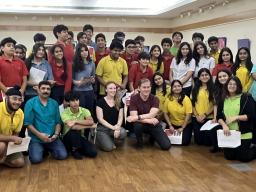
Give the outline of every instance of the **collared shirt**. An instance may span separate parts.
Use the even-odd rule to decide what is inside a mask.
[[[246,66],[240,64],[239,68],[236,71],[236,75],[239,79],[241,82],[243,89],[244,92],[247,92],[250,88],[253,81],[253,80],[250,73],[246,67]]]
[[[61,118],[64,123],[69,120],[84,120],[89,117],[91,117],[91,114],[89,110],[81,107],[79,107],[79,112],[77,113],[73,113],[70,108],[71,107],[69,107],[65,109],[61,115]],[[64,136],[70,129],[67,125],[65,125],[63,131]],[[83,137],[83,134],[82,135]]]
[[[38,95],[35,97],[27,101],[24,112],[25,112],[25,116],[24,125],[28,126],[29,125],[33,125],[39,132],[44,133],[50,136],[54,134],[56,125],[61,123],[61,122],[58,103],[54,100],[50,98],[49,97],[46,106],[44,106],[41,102]],[[30,131],[29,132],[30,137],[31,136],[32,140],[38,142],[42,142],[41,140]]]
[[[222,63],[224,64],[219,64],[215,65],[215,66],[212,72],[212,76],[217,76],[218,72],[221,70],[225,69],[231,72],[232,63],[231,65],[231,63],[227,64],[226,64]]]
[[[215,62],[213,57],[203,57],[201,58],[200,59],[198,64],[195,68],[194,75],[194,77],[198,77],[198,71],[203,68],[205,68],[209,70],[209,71],[213,70],[214,66],[215,68],[215,63],[213,62]]]
[[[172,69],[173,74],[173,78],[174,80],[178,79],[179,80],[183,78],[189,71],[193,71],[192,72],[195,70],[195,60],[193,59],[189,62],[191,63],[185,64],[183,59],[182,61],[181,59],[180,63],[178,63],[176,62],[176,58],[173,58],[170,68]],[[183,84],[183,88],[189,87],[192,86],[192,76],[188,81]]]
[[[105,48],[104,52],[99,52],[98,49],[95,53],[96,58],[95,65],[97,66],[101,59],[105,57],[106,56],[108,56],[110,51],[109,50],[108,48]]]
[[[67,63],[67,77],[65,85],[65,93],[71,90],[72,84],[72,66],[74,54],[74,49],[72,44],[65,44],[64,42],[58,41],[54,44],[62,45],[64,52],[64,58],[66,59]],[[50,63],[54,63],[54,59],[55,60],[53,56],[49,51],[48,53],[48,62]]]
[[[23,61],[20,59],[16,57],[13,58],[11,62],[7,57],[3,55],[3,56],[0,57],[0,81],[7,87],[12,87],[16,85],[21,86],[23,82],[23,77],[28,75],[28,71]],[[2,100],[2,97],[0,93],[0,100]]]
[[[50,65],[47,61],[48,60],[43,59],[40,64],[35,64],[33,60],[31,61],[32,63],[29,73],[30,76],[31,74],[31,70],[32,68],[36,68],[37,69],[45,72],[45,74],[43,80],[54,80],[51,66]],[[32,86],[27,86],[25,94],[28,95],[37,95],[37,93],[33,88]]]
[[[153,72],[153,73],[160,72],[162,75],[164,71],[164,66],[163,61],[160,65],[160,67],[158,71],[157,68],[158,62],[159,61],[155,62],[150,59],[150,64],[148,65],[152,68]]]
[[[61,66],[58,66],[55,59],[51,61],[53,62],[51,63],[50,64],[52,68],[52,71],[54,79],[55,82],[56,80],[56,85],[65,85],[65,81],[62,78],[63,73],[64,75],[64,67],[63,63]]]
[[[138,55],[136,54],[130,55],[126,52],[125,52],[119,56],[123,57],[122,58],[126,60],[128,66],[128,70],[133,66],[131,65],[138,63]]]
[[[164,71],[163,76],[165,80],[169,80],[170,67],[173,57],[170,52],[168,53],[164,52],[162,56],[163,56]]]
[[[134,65],[130,68],[128,76],[129,82],[133,82],[133,87],[135,90],[138,86],[139,81],[144,78],[148,78],[151,82],[153,75],[153,70],[149,66],[147,67],[145,72],[142,71],[140,67],[140,64],[136,64]]]
[[[110,56],[105,56],[107,57],[102,58],[98,65],[96,69],[96,75],[101,76],[104,82],[113,81],[118,84],[121,85],[122,83],[122,77],[128,75],[128,69],[126,61],[122,58],[120,56],[117,60],[113,60]],[[100,95],[104,95],[105,93],[105,89],[101,84],[100,86]]]
[[[219,54],[220,54],[220,50],[219,50],[215,52],[210,51],[209,54],[210,56],[214,58],[215,64],[215,65],[218,64]]]
[[[7,111],[6,107],[6,103],[5,102],[1,102],[0,105],[0,134],[9,136],[15,134],[15,133],[19,133],[22,127],[24,118],[24,115],[21,109],[19,109],[14,113],[13,118]]]

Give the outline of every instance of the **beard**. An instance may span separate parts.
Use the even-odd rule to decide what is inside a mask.
[[[7,104],[7,108],[11,111],[14,112],[18,110],[20,108],[18,107],[17,109],[13,108],[12,104],[10,103],[9,99],[7,99],[6,104]]]

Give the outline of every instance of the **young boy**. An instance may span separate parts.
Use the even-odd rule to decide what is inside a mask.
[[[163,51],[163,55],[162,53],[163,58],[164,68],[164,72],[163,74],[164,80],[169,80],[169,76],[171,61],[172,63],[173,56],[170,51],[170,49],[172,46],[172,40],[169,38],[163,38],[161,42],[161,44]]]

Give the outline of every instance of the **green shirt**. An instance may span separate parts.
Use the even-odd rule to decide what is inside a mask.
[[[238,95],[237,96],[225,99],[224,104],[224,113],[226,117],[226,118],[239,115],[240,111],[240,105],[241,95],[242,94]],[[239,131],[239,126],[237,121],[234,122],[229,124],[228,125],[229,129],[231,130],[235,130]],[[251,139],[252,137],[252,133],[244,133],[246,134],[241,134],[241,139]]]
[[[70,109],[70,107],[69,107],[65,109],[61,115],[61,118],[63,122],[70,120],[84,120],[88,117],[91,117],[91,114],[89,110],[81,107],[79,107],[79,112],[77,113],[73,113]],[[64,135],[70,130],[68,126],[64,125],[63,133]]]
[[[171,47],[170,50],[171,54],[176,57],[178,52],[179,47]]]

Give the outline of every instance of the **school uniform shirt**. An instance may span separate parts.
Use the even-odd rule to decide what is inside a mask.
[[[110,56],[105,56],[107,57],[102,58],[98,65],[96,69],[96,75],[101,76],[104,82],[113,81],[118,84],[121,85],[122,83],[122,77],[128,75],[128,69],[126,61],[122,58],[120,56],[117,60],[113,60]],[[105,89],[101,84],[100,87],[100,95],[105,95]]]
[[[63,122],[65,122],[71,120],[84,120],[89,117],[91,117],[91,114],[89,110],[85,108],[79,107],[79,109],[78,113],[73,113],[70,108],[70,107],[66,108],[61,114],[61,118]],[[63,131],[63,135],[64,135],[71,129],[66,125],[64,125]],[[81,132],[81,136],[84,137],[83,130]]]
[[[196,113],[197,111],[198,115],[202,115],[206,113],[212,108],[213,108],[213,102],[209,102],[209,94],[208,90],[202,87],[200,87],[197,97],[197,103],[196,101],[195,105]],[[210,114],[210,115],[206,117],[209,118],[213,118],[213,114]]]
[[[219,64],[215,65],[215,66],[212,72],[212,76],[217,76],[218,72],[221,70],[225,69],[231,72],[232,63],[231,65],[231,63],[227,64],[226,64],[222,63],[224,64]]]
[[[192,57],[192,60],[189,62],[191,63],[186,64],[185,65],[184,60],[180,60],[182,61],[178,64],[177,65],[176,58],[173,58],[170,68],[172,69],[173,73],[173,78],[174,80],[178,79],[179,80],[181,79],[190,71],[194,72],[195,70],[195,61]],[[192,76],[188,81],[183,84],[183,88],[186,88],[192,86]]]
[[[145,72],[142,71],[140,67],[140,64],[136,64],[132,65],[132,66],[129,71],[128,78],[129,82],[133,82],[133,86],[135,90],[138,86],[139,81],[144,78],[148,78],[151,82],[153,75],[153,71],[150,66],[147,67]]]
[[[0,57],[0,81],[7,87],[12,87],[16,85],[21,86],[23,82],[23,77],[28,75],[28,71],[26,66],[25,65],[24,61],[16,57],[14,57],[11,61],[4,55]],[[0,94],[0,102],[2,99],[2,94]]]
[[[212,71],[215,65],[215,62],[213,57],[207,57],[209,58],[205,57],[203,57],[201,58],[200,59],[198,64],[195,68],[194,77],[198,77],[198,71],[203,68],[206,68],[211,71],[211,69]]]
[[[210,56],[214,58],[215,64],[215,65],[218,64],[219,54],[220,56],[220,50],[216,51],[218,52],[214,52],[210,51],[209,54]]]
[[[151,60],[150,61],[149,66],[152,68],[153,72],[153,73],[160,72],[162,75],[164,71],[164,66],[163,62],[161,63],[160,68],[157,72],[157,68],[158,62],[159,61],[155,62]]]
[[[128,70],[133,66],[133,65],[138,63],[138,55],[136,54],[130,55],[126,52],[125,52],[119,56],[121,57],[127,62]]]
[[[252,85],[251,86],[249,90],[249,93],[251,93],[254,100],[255,102],[256,100],[256,80],[253,79]],[[251,75],[255,73],[256,73],[256,65],[253,65],[253,67],[251,71]]]
[[[187,114],[192,114],[192,105],[191,101],[189,97],[185,96],[182,102],[182,106],[180,103],[179,104],[177,99],[172,97],[170,98],[168,97],[165,101],[164,105],[164,109],[163,111],[168,114],[169,118],[169,122],[170,121],[172,125],[178,126],[182,126],[185,120]]]
[[[163,76],[164,80],[169,80],[170,67],[173,57],[174,59],[173,55],[171,55],[170,51],[169,53],[165,53],[165,51],[162,56],[163,56],[163,60],[164,68]]]
[[[158,90],[157,88],[156,92],[156,96],[159,100],[159,108],[162,112],[164,108],[164,105],[166,99],[167,99],[171,91],[171,87],[168,85],[166,85],[166,93],[164,96],[162,90]]]
[[[21,109],[16,110],[13,116],[7,112],[6,105],[5,101],[4,101],[0,103],[0,134],[8,136],[19,133],[23,125],[24,115]]]
[[[109,55],[110,50],[107,48],[105,48],[104,52],[102,52],[96,51],[95,54],[96,59],[95,64],[97,66],[100,60],[105,57]]]
[[[247,92],[250,88],[253,81],[253,80],[250,74],[250,70],[249,72],[248,70],[245,66],[240,64],[240,66],[236,71],[236,75],[239,79],[241,82],[243,89],[244,92]]]

